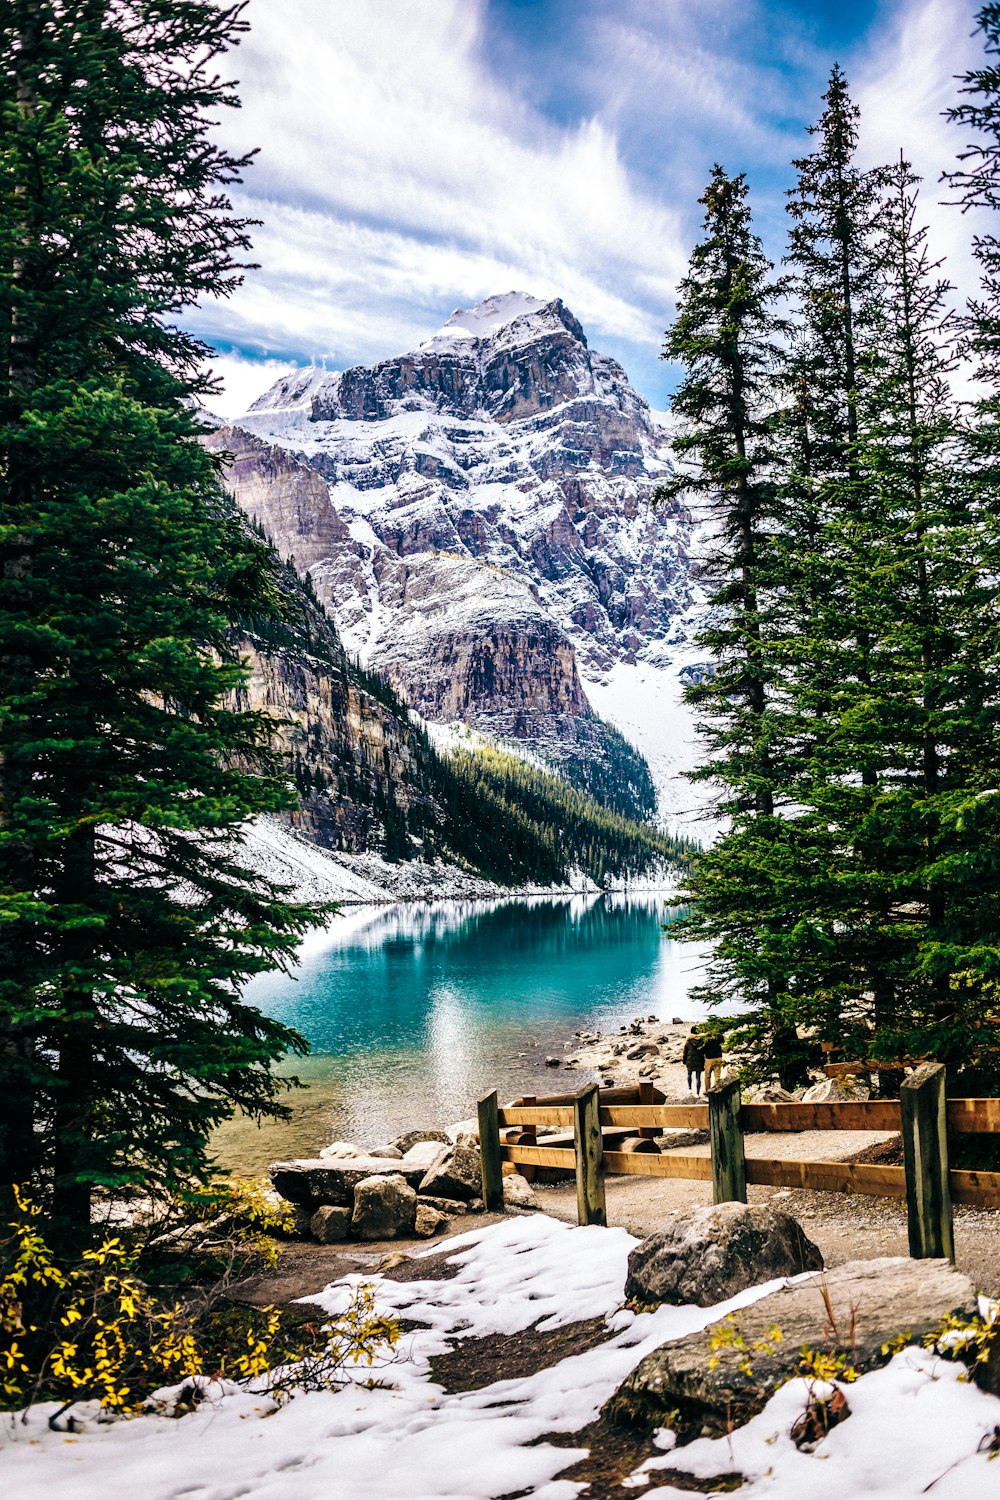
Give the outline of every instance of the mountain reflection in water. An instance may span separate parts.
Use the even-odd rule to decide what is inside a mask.
[[[290,1095],[293,1121],[256,1127],[237,1120],[218,1133],[219,1158],[240,1171],[258,1171],[278,1155],[313,1153],[335,1138],[378,1145],[413,1125],[443,1125],[474,1113],[476,1097],[496,1086],[508,1094],[580,1086],[586,1075],[545,1069],[544,1056],[572,1046],[575,1029],[611,1029],[640,1014],[689,1019],[703,1013],[687,996],[699,977],[703,958],[698,946],[672,942],[661,927],[665,914],[662,895],[509,899],[490,903],[454,901],[349,911],[306,942],[294,976],[263,975],[247,988],[246,998],[305,1035],[312,1053],[289,1067],[309,1086]]]

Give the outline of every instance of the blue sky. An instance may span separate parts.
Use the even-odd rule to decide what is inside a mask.
[[[654,405],[665,406],[674,376],[657,357],[676,285],[699,229],[698,197],[714,160],[748,175],[761,232],[773,258],[784,252],[784,195],[834,60],[842,62],[862,111],[862,157],[872,163],[895,156],[902,145],[925,178],[925,216],[960,288],[972,287],[968,221],[941,204],[937,178],[953,161],[962,138],[940,115],[955,98],[954,76],[982,58],[972,4],[959,0],[483,0],[250,0],[251,33],[234,58],[244,109],[224,120],[225,139],[237,148],[261,148],[238,201],[263,222],[254,239],[261,266],[231,300],[197,309],[187,320],[220,353],[216,366],[228,389],[216,406],[234,415],[290,364],[317,362],[338,369],[401,352],[433,333],[454,308],[511,288],[564,299],[584,324],[592,345],[615,355]]]

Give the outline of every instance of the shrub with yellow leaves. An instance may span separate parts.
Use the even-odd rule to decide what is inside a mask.
[[[110,1414],[141,1410],[158,1388],[189,1382],[189,1410],[210,1380],[250,1381],[280,1402],[301,1389],[331,1388],[346,1382],[348,1365],[372,1365],[398,1342],[398,1324],[378,1312],[372,1285],[359,1285],[345,1311],[325,1324],[274,1309],[238,1306],[200,1287],[196,1295],[165,1297],[136,1272],[140,1253],[126,1247],[118,1236],[108,1236],[69,1265],[59,1264],[40,1229],[40,1211],[21,1190],[16,1192],[17,1215],[2,1246],[0,1269],[0,1393],[4,1410],[22,1410],[41,1400],[60,1403],[48,1420],[53,1427],[78,1400],[96,1400]]]

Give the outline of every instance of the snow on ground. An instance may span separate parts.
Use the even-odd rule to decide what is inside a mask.
[[[538,1214],[508,1219],[447,1242],[458,1271],[454,1279],[398,1283],[376,1277],[380,1305],[420,1326],[403,1337],[395,1358],[342,1391],[302,1394],[276,1412],[268,1398],[231,1386],[179,1420],[153,1414],[102,1426],[92,1420],[74,1436],[47,1431],[48,1407],[34,1411],[27,1424],[4,1422],[0,1452],[7,1500],[32,1500],[44,1493],[89,1500],[318,1500],[488,1500],[525,1489],[540,1500],[570,1500],[582,1487],[555,1477],[584,1452],[536,1440],[585,1427],[639,1359],[660,1343],[703,1327],[781,1284],[771,1282],[711,1308],[666,1307],[639,1316],[619,1307],[632,1238],[623,1229],[576,1228]],[[707,1478],[740,1469],[750,1480],[739,1492],[749,1500],[911,1500],[932,1488],[936,1500],[983,1500],[997,1492],[998,1470],[978,1448],[1000,1422],[1000,1402],[959,1381],[959,1368],[913,1348],[848,1389],[852,1415],[809,1455],[796,1450],[786,1434],[805,1399],[802,1381],[781,1388],[763,1413],[727,1439],[703,1440],[646,1462],[631,1480],[634,1491],[663,1500],[684,1500],[691,1492],[657,1484],[656,1463]],[[449,1394],[431,1380],[428,1359],[464,1338],[515,1333],[537,1324],[545,1329],[605,1315],[612,1335],[606,1343],[527,1377],[498,1381],[477,1390]],[[326,1289],[319,1300],[334,1314],[349,1297],[353,1276]],[[362,1383],[373,1373],[379,1384],[372,1390]]]
[[[438,860],[431,864],[418,860],[390,864],[376,853],[354,854],[322,849],[277,820],[261,817],[245,829],[242,854],[254,868],[271,879],[292,887],[295,899],[303,901],[338,901],[345,904],[366,904],[428,899],[509,897],[520,894],[568,894],[574,891],[594,891],[598,888],[583,873],[574,874],[566,885],[513,888],[500,885],[461,867]]]
[[[806,1401],[806,1383],[798,1379],[779,1389],[763,1412],[725,1439],[696,1441],[683,1449],[646,1463],[632,1477],[643,1500],[690,1500],[690,1492],[656,1484],[656,1467],[681,1469],[703,1479],[735,1469],[751,1481],[738,1491],[745,1500],[876,1500],[906,1500],[929,1493],[937,1500],[989,1500],[1000,1492],[1000,1471],[985,1448],[1000,1420],[1000,1401],[963,1381],[963,1368],[925,1350],[911,1347],[898,1354],[889,1365],[844,1388],[851,1413],[811,1454],[797,1450],[788,1433]]]

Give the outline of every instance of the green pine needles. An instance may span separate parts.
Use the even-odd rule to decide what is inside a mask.
[[[966,1088],[994,1087],[998,1070],[1000,790],[1000,516],[996,502],[996,394],[969,408],[956,397],[956,367],[973,359],[995,393],[996,241],[979,240],[985,295],[963,321],[947,314],[949,292],[920,221],[916,180],[905,159],[871,172],[856,166],[858,113],[835,67],[809,155],[798,161],[784,278],[776,278],[752,229],[745,182],[716,168],[705,196],[705,235],[693,255],[664,353],[685,365],[675,407],[685,421],[679,450],[694,466],[675,480],[707,496],[711,606],[702,642],[717,663],[714,674],[689,691],[710,756],[696,776],[711,781],[724,831],[714,847],[695,857],[683,901],[694,905],[680,932],[715,944],[704,996],[739,1006],[757,1077],[788,1071],[789,1053],[816,1060],[823,1040],[861,1059],[940,1058],[963,1070]],[[964,202],[997,203],[998,78],[990,68],[965,80],[977,102],[954,115],[987,137],[952,180]],[[1000,40],[1000,7],[990,6],[979,17],[992,52]]]
[[[239,705],[243,668],[233,643],[254,623],[280,617],[284,605],[275,555],[237,520],[222,491],[217,463],[197,441],[202,346],[171,323],[182,306],[238,286],[249,226],[232,213],[225,191],[245,166],[213,143],[212,116],[237,101],[214,70],[244,28],[240,9],[194,0],[6,0],[0,7],[0,338],[5,356],[0,407],[0,1157],[0,1187],[27,1183],[70,1238],[86,1238],[95,1190],[175,1186],[207,1175],[210,1130],[237,1107],[258,1115],[282,1110],[270,1064],[301,1040],[239,1000],[243,980],[287,960],[314,913],[241,864],[232,835],[249,816],[288,807],[294,797],[272,745],[274,725]]]

